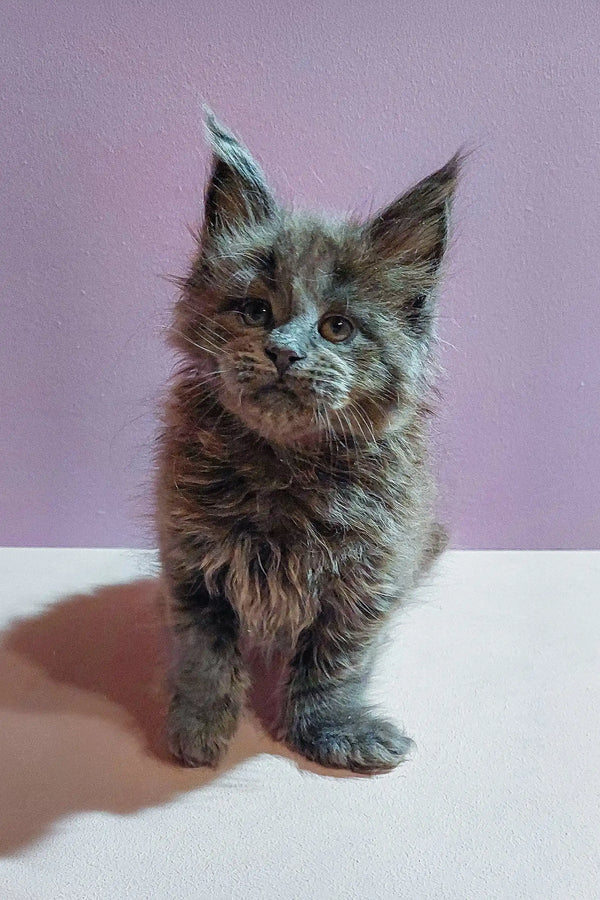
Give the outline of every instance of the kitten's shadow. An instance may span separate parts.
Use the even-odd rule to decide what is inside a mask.
[[[0,650],[0,853],[8,853],[41,836],[52,823],[68,813],[97,810],[124,814],[168,801],[178,793],[196,789],[253,755],[266,752],[292,758],[301,768],[327,775],[348,775],[311,764],[272,739],[264,723],[273,723],[279,690],[280,669],[270,670],[255,657],[253,664],[254,685],[250,698],[253,710],[244,716],[220,769],[185,770],[170,758],[162,736],[166,701],[163,688],[168,646],[158,607],[158,581],[146,580],[123,585],[105,587],[87,595],[76,595],[54,605],[39,616],[17,622],[4,634]]]

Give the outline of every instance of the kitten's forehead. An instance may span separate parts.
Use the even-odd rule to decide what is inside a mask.
[[[318,305],[324,294],[330,291],[341,269],[342,261],[347,257],[347,230],[342,226],[310,218],[294,218],[287,221],[277,236],[273,247],[276,270],[275,280],[278,294],[286,296],[292,311],[299,311],[309,305]]]
[[[349,237],[349,228],[342,224],[304,216],[297,216],[284,221],[275,243],[275,249],[282,262],[287,263],[296,274],[317,274],[321,272],[331,273],[335,268],[341,256],[347,254],[347,244]]]
[[[324,307],[335,296],[345,292],[345,288],[352,279],[352,273],[357,257],[357,227],[349,223],[330,221],[303,213],[283,212],[277,219],[224,235],[216,245],[216,252],[209,261],[213,276],[213,283],[220,286],[222,293],[245,291],[256,296],[266,293],[279,315],[285,318]]]

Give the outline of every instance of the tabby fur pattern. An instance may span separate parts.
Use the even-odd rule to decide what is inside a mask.
[[[433,517],[434,487],[427,465],[427,425],[432,382],[435,311],[440,263],[447,244],[449,210],[459,171],[459,155],[367,222],[338,222],[281,208],[248,150],[209,113],[206,126],[214,157],[197,253],[175,308],[170,339],[181,360],[166,403],[158,448],[157,517],[164,588],[174,642],[168,733],[171,750],[184,765],[217,765],[235,729],[249,683],[243,648],[249,645],[286,654],[289,670],[278,735],[303,756],[322,764],[360,772],[387,771],[405,758],[413,742],[365,702],[365,687],[385,625],[442,549],[446,536]]]

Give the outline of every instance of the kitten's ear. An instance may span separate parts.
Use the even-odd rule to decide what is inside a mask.
[[[375,216],[366,226],[368,238],[377,258],[408,265],[415,264],[426,267],[432,274],[437,270],[447,245],[450,206],[458,178],[463,155],[457,153],[442,168],[423,180]]]
[[[211,177],[207,186],[205,204],[205,226],[209,234],[227,228],[235,228],[236,226],[260,222],[274,214],[277,206],[260,168],[246,148],[223,126],[217,120],[210,110],[205,109],[205,125],[207,137],[213,152]]]

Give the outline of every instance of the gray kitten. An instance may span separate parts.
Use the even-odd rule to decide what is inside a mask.
[[[248,150],[210,115],[206,121],[214,156],[197,256],[175,309],[170,338],[183,360],[168,397],[159,445],[158,514],[161,560],[176,649],[167,726],[171,750],[186,766],[216,765],[236,727],[248,683],[241,642],[282,650],[290,661],[279,735],[292,749],[324,765],[364,772],[388,770],[404,759],[413,742],[365,704],[364,695],[377,644],[389,618],[444,546],[444,532],[432,519],[433,485],[425,463],[436,285],[447,240],[449,207],[459,171],[459,155],[367,222],[332,222],[280,208]]]

